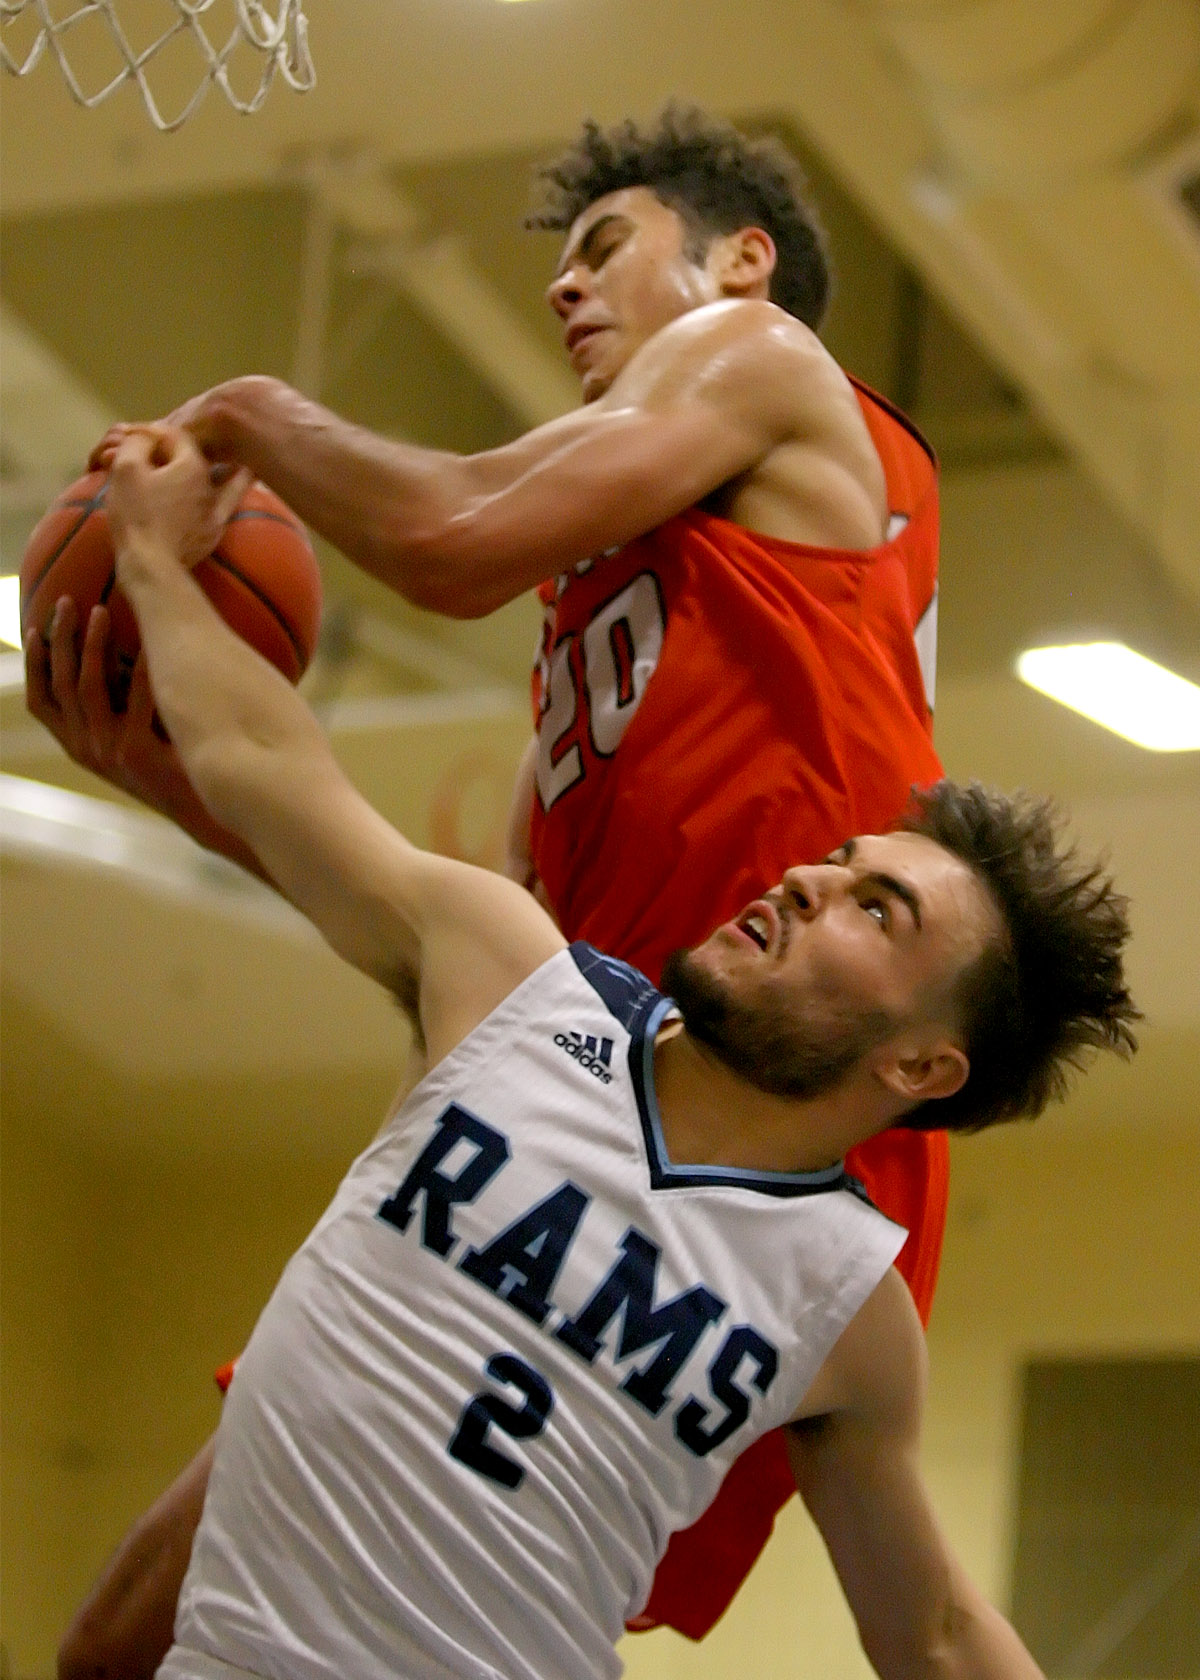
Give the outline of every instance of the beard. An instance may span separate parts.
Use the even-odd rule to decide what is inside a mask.
[[[708,1047],[727,1068],[766,1094],[810,1100],[830,1092],[870,1050],[888,1037],[896,1025],[886,1011],[825,1001],[801,1003],[772,996],[769,988],[760,988],[752,999],[737,996],[727,981],[712,976],[688,950],[677,950],[668,957],[662,968],[662,990],[674,998],[688,1034]]]

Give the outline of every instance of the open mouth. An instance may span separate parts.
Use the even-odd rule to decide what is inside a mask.
[[[736,922],[737,928],[763,951],[768,951],[779,926],[778,918],[773,908],[765,901],[759,901],[749,907]]]
[[[565,342],[568,354],[573,356],[580,347],[605,329],[599,325],[588,325],[575,328],[568,332]]]
[[[757,915],[751,915],[745,919],[741,925],[744,932],[759,945],[762,950],[766,951],[768,940],[768,926],[765,918]]]

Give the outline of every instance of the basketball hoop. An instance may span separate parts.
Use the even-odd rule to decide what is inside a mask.
[[[0,24],[6,30],[26,13],[34,20],[32,38],[21,57],[14,57],[0,38],[0,62],[8,73],[23,77],[33,69],[48,46],[73,96],[83,107],[94,108],[125,82],[135,81],[153,125],[162,132],[174,132],[189,118],[214,82],[238,111],[249,114],[259,110],[277,74],[295,91],[309,91],[316,82],[307,42],[307,24],[302,0],[278,0],[278,13],[260,0],[233,0],[233,28],[222,46],[214,46],[205,31],[204,18],[216,0],[158,0],[159,8],[172,18],[150,44],[135,48],[116,13],[119,0],[87,0],[56,20],[51,13],[51,0],[0,0]],[[147,67],[170,42],[181,39],[198,49],[203,79],[176,116],[164,119],[148,80]],[[105,45],[111,63],[114,48],[118,69],[97,91],[86,93],[66,54],[67,38],[83,25],[89,26],[93,38],[106,27]],[[230,80],[229,65],[234,53],[243,46],[261,54],[257,87],[240,95]]]

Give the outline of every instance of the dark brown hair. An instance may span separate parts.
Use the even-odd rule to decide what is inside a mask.
[[[589,119],[572,148],[536,172],[545,189],[542,205],[526,222],[531,227],[566,231],[587,206],[611,192],[642,185],[682,216],[690,237],[689,258],[701,261],[712,237],[752,226],[764,229],[776,244],[777,262],[770,286],[771,300],[815,330],[820,324],[829,300],[831,281],[823,228],[805,197],[806,186],[800,167],[781,142],[771,137],[750,137],[697,109],[669,103],[651,126],[642,130],[631,119],[606,129]]]
[[[1127,903],[1098,862],[1085,863],[1061,838],[1061,826],[1052,802],[1023,795],[1008,797],[974,783],[964,787],[947,781],[915,793],[899,829],[928,837],[968,864],[982,881],[1001,914],[1004,930],[959,978],[956,995],[971,1070],[964,1085],[952,1096],[923,1103],[900,1123],[912,1128],[975,1131],[998,1121],[1038,1115],[1049,1100],[1065,1096],[1072,1071],[1082,1067],[1093,1049],[1110,1049],[1127,1058],[1138,1047],[1131,1023],[1141,1018],[1125,984],[1121,955],[1128,936]]]

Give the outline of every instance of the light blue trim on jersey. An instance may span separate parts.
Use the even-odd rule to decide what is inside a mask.
[[[580,972],[614,1016],[630,1033],[629,1068],[643,1133],[652,1189],[710,1186],[743,1188],[778,1197],[790,1197],[846,1189],[868,1201],[861,1185],[846,1173],[843,1162],[816,1172],[787,1172],[671,1162],[666,1149],[654,1082],[653,1059],[655,1036],[667,1014],[676,1007],[673,1000],[658,992],[649,980],[631,965],[601,953],[582,940],[571,944],[570,952]]]
[[[665,1018],[675,1009],[674,1000],[664,996],[652,1007],[637,1029],[643,1035],[640,1050],[640,1079],[635,1079],[653,1182],[659,1188],[669,1184],[735,1186],[763,1190],[777,1195],[798,1194],[848,1187],[847,1175],[841,1161],[828,1168],[810,1172],[789,1172],[766,1169],[750,1169],[708,1164],[672,1163],[667,1151],[654,1079],[654,1055],[656,1035]],[[636,1042],[631,1047],[631,1063],[639,1051]]]

